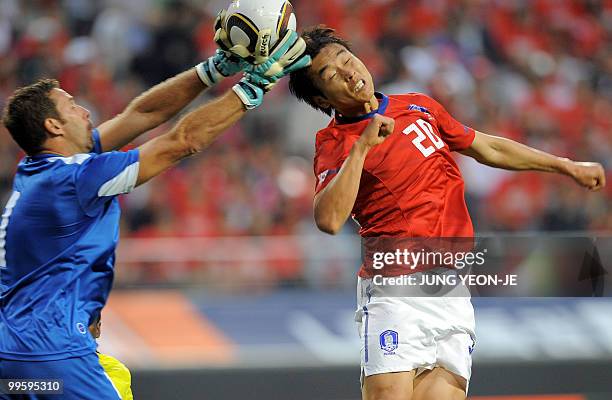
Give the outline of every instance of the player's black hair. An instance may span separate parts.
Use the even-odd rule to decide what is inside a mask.
[[[9,99],[4,111],[3,119],[3,123],[15,141],[27,154],[32,155],[42,150],[42,146],[47,137],[47,133],[44,123],[47,118],[54,118],[63,122],[58,111],[55,103],[49,96],[52,89],[59,88],[59,82],[54,79],[41,79],[33,84],[17,89]]]
[[[333,111],[332,107],[324,108],[319,106],[314,100],[315,96],[324,96],[322,92],[316,86],[308,74],[309,68],[304,68],[290,73],[289,88],[291,93],[298,99],[305,102],[315,109],[319,110],[331,116]],[[306,49],[305,53],[309,55],[314,59],[324,47],[330,44],[338,44],[344,47],[350,52],[352,52],[350,44],[345,40],[335,34],[335,30],[324,25],[318,25],[304,29],[301,35],[306,43]]]

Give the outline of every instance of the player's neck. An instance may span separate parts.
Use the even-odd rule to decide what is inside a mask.
[[[340,114],[345,117],[350,117],[348,118],[357,117],[371,113],[379,108],[379,102],[375,95],[373,95],[369,102],[361,104],[353,109],[350,110],[340,111]]]
[[[70,157],[80,152],[72,145],[61,140],[62,139],[56,138],[58,139],[48,139],[45,143],[44,148],[36,154],[49,154],[58,155],[64,157]]]

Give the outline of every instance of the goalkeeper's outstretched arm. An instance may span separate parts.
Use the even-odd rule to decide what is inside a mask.
[[[184,158],[199,153],[211,144],[217,137],[240,119],[246,112],[245,106],[237,94],[230,90],[221,97],[206,104],[187,114],[168,132],[151,140],[139,147],[139,170],[137,185],[144,183],[177,163]]]
[[[151,88],[133,100],[122,113],[100,125],[98,128],[103,151],[107,151],[121,148],[143,133],[156,127],[172,118],[200,94],[204,90],[217,84],[227,77],[242,71],[244,64],[239,58],[227,52],[218,49],[215,54],[196,66],[169,79]],[[217,37],[222,30],[221,18],[224,14],[220,13],[215,21],[214,28]]]
[[[196,70],[192,68],[177,75],[153,87],[133,100],[122,113],[103,123],[98,128],[103,151],[108,151],[121,148],[143,133],[156,127],[169,120],[200,94],[206,87],[199,78]]]

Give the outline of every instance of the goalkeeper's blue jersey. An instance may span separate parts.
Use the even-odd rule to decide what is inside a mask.
[[[58,360],[94,352],[96,345],[88,330],[90,321],[105,305],[113,281],[114,253],[118,241],[120,209],[116,195],[131,191],[136,183],[139,165],[139,150],[124,152],[102,152],[98,131],[93,130],[94,148],[90,154],[79,154],[69,157],[47,154],[26,157],[19,163],[13,186],[13,192],[2,214],[0,226],[0,358],[16,360]]]

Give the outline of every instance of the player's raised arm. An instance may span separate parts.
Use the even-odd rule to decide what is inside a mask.
[[[388,135],[392,133],[394,128],[394,119],[376,114],[352,147],[349,155],[344,162],[338,173],[330,183],[314,197],[314,214],[317,227],[325,233],[334,234],[338,233],[348,218],[356,200],[365,159],[370,149],[384,141]]]
[[[569,159],[555,156],[505,138],[485,134],[481,132],[476,132],[475,138],[470,148],[460,152],[475,159],[479,162],[489,166],[511,170],[530,170],[559,173],[570,176],[579,184],[593,191],[601,189],[605,186],[605,173],[601,164],[592,162],[576,162]]]
[[[229,91],[219,98],[206,104],[187,114],[167,133],[153,139],[139,147],[139,172],[136,185],[140,185],[169,168],[185,157],[198,153],[207,147],[222,133],[242,117],[248,110],[256,107],[261,104],[263,100],[264,90],[250,82],[246,76]]]
[[[245,111],[259,106],[263,100],[264,93],[268,91],[276,81],[297,68],[302,68],[310,63],[310,57],[303,55],[305,48],[303,41],[296,32],[289,30],[269,57],[269,62],[265,63],[265,70],[286,58],[287,54],[292,55],[293,59],[302,60],[299,65],[282,65],[274,80],[258,77],[255,72],[245,74],[244,78],[233,87],[233,91],[227,93],[218,99],[202,106],[183,117],[171,131],[148,142],[139,148],[140,152],[140,164],[137,185],[142,184],[165,170],[184,158],[199,152],[210,145],[219,135],[244,115]],[[214,75],[211,68],[203,79],[207,79]],[[249,67],[245,60],[237,63]],[[217,54],[227,54],[220,50]]]
[[[172,118],[204,90],[215,85],[225,78],[241,71],[243,64],[240,59],[228,52],[217,50],[217,52],[207,60],[190,69],[179,74],[151,88],[133,100],[121,114],[101,124],[98,128],[103,152],[118,149],[129,143],[141,134],[158,126]],[[217,33],[221,31],[221,20],[224,14],[220,13],[215,22],[214,28]],[[217,43],[222,47],[222,43]]]
[[[129,143],[143,133],[156,127],[170,119],[202,92],[205,87],[193,68],[165,81],[155,86],[142,94],[132,101],[122,113],[103,123],[98,128],[100,135],[100,139],[103,151],[108,151],[118,149]]]

